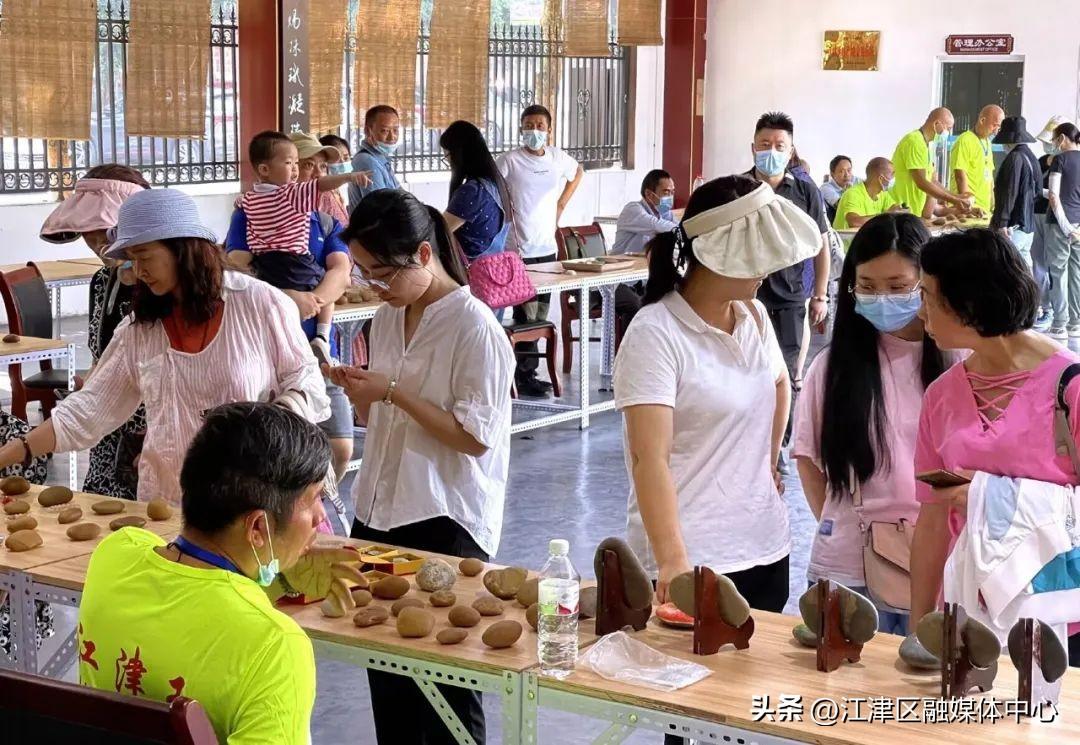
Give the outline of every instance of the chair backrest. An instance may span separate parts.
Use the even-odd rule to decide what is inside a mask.
[[[596,221],[589,225],[557,228],[556,239],[559,261],[586,258],[595,258],[607,255],[607,244],[601,226]]]
[[[217,745],[218,741],[204,709],[195,701],[179,696],[170,704],[153,702],[15,671],[0,670],[0,742],[11,743],[52,742],[77,742],[81,745],[129,745],[155,743],[182,745]]]
[[[32,265],[12,271],[0,273],[0,293],[3,299],[11,333],[42,338],[53,338],[53,324],[51,303],[48,290],[37,267]]]

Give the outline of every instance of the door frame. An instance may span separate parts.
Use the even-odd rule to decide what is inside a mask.
[[[942,106],[944,63],[981,63],[1004,62],[1019,62],[1023,65],[1022,72],[1022,80],[1026,72],[1026,64],[1025,55],[1021,54],[999,55],[959,55],[937,54],[935,58],[934,72],[931,96],[931,108]],[[1023,109],[1023,86],[1021,92],[1021,113]]]

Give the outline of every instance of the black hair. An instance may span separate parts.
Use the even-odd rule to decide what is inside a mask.
[[[691,272],[699,263],[692,250],[692,238],[685,238],[676,257],[676,232],[682,233],[682,225],[688,219],[707,210],[726,204],[749,194],[761,184],[756,179],[742,175],[733,175],[715,179],[704,184],[693,191],[686,207],[683,219],[676,231],[659,233],[646,245],[649,256],[649,273],[642,305],[658,302],[670,292],[681,287]],[[685,264],[685,272],[681,276],[676,263]]]
[[[415,254],[420,243],[430,243],[447,273],[459,285],[468,285],[467,272],[461,253],[454,244],[440,211],[419,201],[415,196],[403,190],[384,189],[373,192],[364,197],[353,211],[341,238],[347,243],[356,242],[386,266],[406,266],[410,257]]]
[[[655,193],[661,180],[671,178],[670,173],[662,169],[653,169],[646,174],[642,182],[640,194],[644,197],[647,191],[652,191]]]
[[[398,117],[398,111],[390,105],[380,104],[371,107],[365,112],[364,124],[365,130],[371,128],[375,123],[378,116],[382,114],[390,114]]]
[[[840,278],[834,332],[827,354],[822,410],[821,453],[827,483],[833,496],[839,499],[849,497],[852,489],[851,474],[861,485],[878,472],[889,472],[892,466],[891,457],[885,437],[886,417],[879,356],[879,331],[868,321],[856,313],[853,292],[858,266],[888,253],[896,252],[918,268],[921,250],[930,238],[930,233],[919,218],[908,214],[882,214],[867,221],[855,235],[845,259]],[[945,358],[928,334],[922,342],[921,379],[924,389],[945,370]]]
[[[351,153],[351,147],[346,139],[334,134],[327,134],[320,137],[319,140],[320,144],[327,146],[338,148],[344,148],[346,151]]]
[[[256,134],[252,139],[248,148],[248,158],[253,167],[274,159],[275,150],[279,143],[292,143],[288,136],[278,131],[268,130]]]
[[[475,125],[467,121],[459,120],[450,124],[441,135],[439,142],[440,146],[447,151],[447,157],[451,167],[451,177],[449,191],[450,199],[466,179],[485,179],[493,182],[499,191],[501,204],[505,218],[509,220],[511,216],[511,203],[508,190],[492,156],[483,135]]]
[[[840,163],[845,160],[853,164],[851,158],[845,155],[836,155],[830,162],[829,167],[829,171],[830,175],[832,174]]]
[[[527,107],[522,111],[520,119],[522,123],[527,116],[542,115],[546,118],[549,129],[552,125],[552,116],[548,108],[539,104],[534,104]]]
[[[1064,137],[1075,143],[1080,144],[1080,129],[1073,123],[1067,122],[1061,124],[1056,127],[1053,133],[1053,138]]]
[[[793,121],[786,113],[778,112],[768,112],[762,115],[757,121],[755,127],[755,135],[765,129],[783,130],[789,133],[793,138],[794,130]]]
[[[202,425],[189,445],[180,474],[183,525],[212,536],[226,529],[239,518],[254,510],[265,510],[273,519],[273,530],[279,533],[291,518],[297,501],[306,489],[322,481],[327,474],[331,453],[328,437],[317,427],[282,407],[270,403],[240,402],[217,406],[205,412]]]
[[[149,190],[151,186],[141,172],[127,165],[112,163],[108,163],[92,167],[81,178],[112,180],[120,181],[134,184]]]
[[[1029,269],[1012,243],[1005,237],[989,229],[976,228],[934,237],[922,251],[921,270],[937,279],[943,299],[963,323],[985,338],[1015,334],[1033,327],[1040,300],[1040,292]]]

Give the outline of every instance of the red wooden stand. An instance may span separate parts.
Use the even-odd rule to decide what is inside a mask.
[[[1041,664],[1041,652],[1042,636],[1036,619],[1026,618],[1018,622],[1021,626],[1021,641],[1018,693],[1018,700],[1027,702],[1027,709],[1024,713],[1031,717],[1045,703],[1057,705],[1060,696],[1062,677],[1051,683],[1043,675]]]
[[[695,566],[694,574],[695,607],[693,633],[693,653],[700,655],[709,655],[717,653],[721,647],[729,643],[734,645],[736,649],[747,649],[754,630],[754,620],[750,616],[740,627],[733,627],[720,616],[718,600],[718,582],[715,574],[709,567]]]
[[[832,672],[839,668],[845,659],[852,663],[860,661],[863,645],[849,641],[842,632],[841,619],[840,597],[838,589],[833,588],[828,580],[819,580],[814,588],[818,594],[819,633],[816,654],[817,671]]]
[[[942,659],[941,698],[946,699],[965,697],[974,687],[985,693],[991,689],[999,667],[996,659],[989,667],[980,668],[973,665],[961,630],[967,620],[967,614],[959,604],[946,603],[944,613],[944,641]]]
[[[622,568],[617,553],[606,548],[602,553],[602,571],[598,577],[596,629],[596,635],[601,636],[618,631],[628,626],[637,631],[644,629],[651,615],[652,608],[634,609],[628,605],[625,594]]]

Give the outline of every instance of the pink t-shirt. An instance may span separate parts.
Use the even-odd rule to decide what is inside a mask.
[[[860,489],[863,502],[863,517],[866,522],[907,520],[914,524],[919,510],[912,467],[923,389],[921,377],[922,342],[911,342],[883,333],[878,346],[885,414],[885,440],[892,467],[887,470],[880,468]],[[809,581],[826,578],[851,586],[865,586],[862,556],[862,540],[857,517],[850,496],[839,499],[828,493],[811,550],[808,572]],[[828,351],[815,358],[808,372],[796,408],[793,435],[793,456],[807,458],[822,471],[821,438]]]

